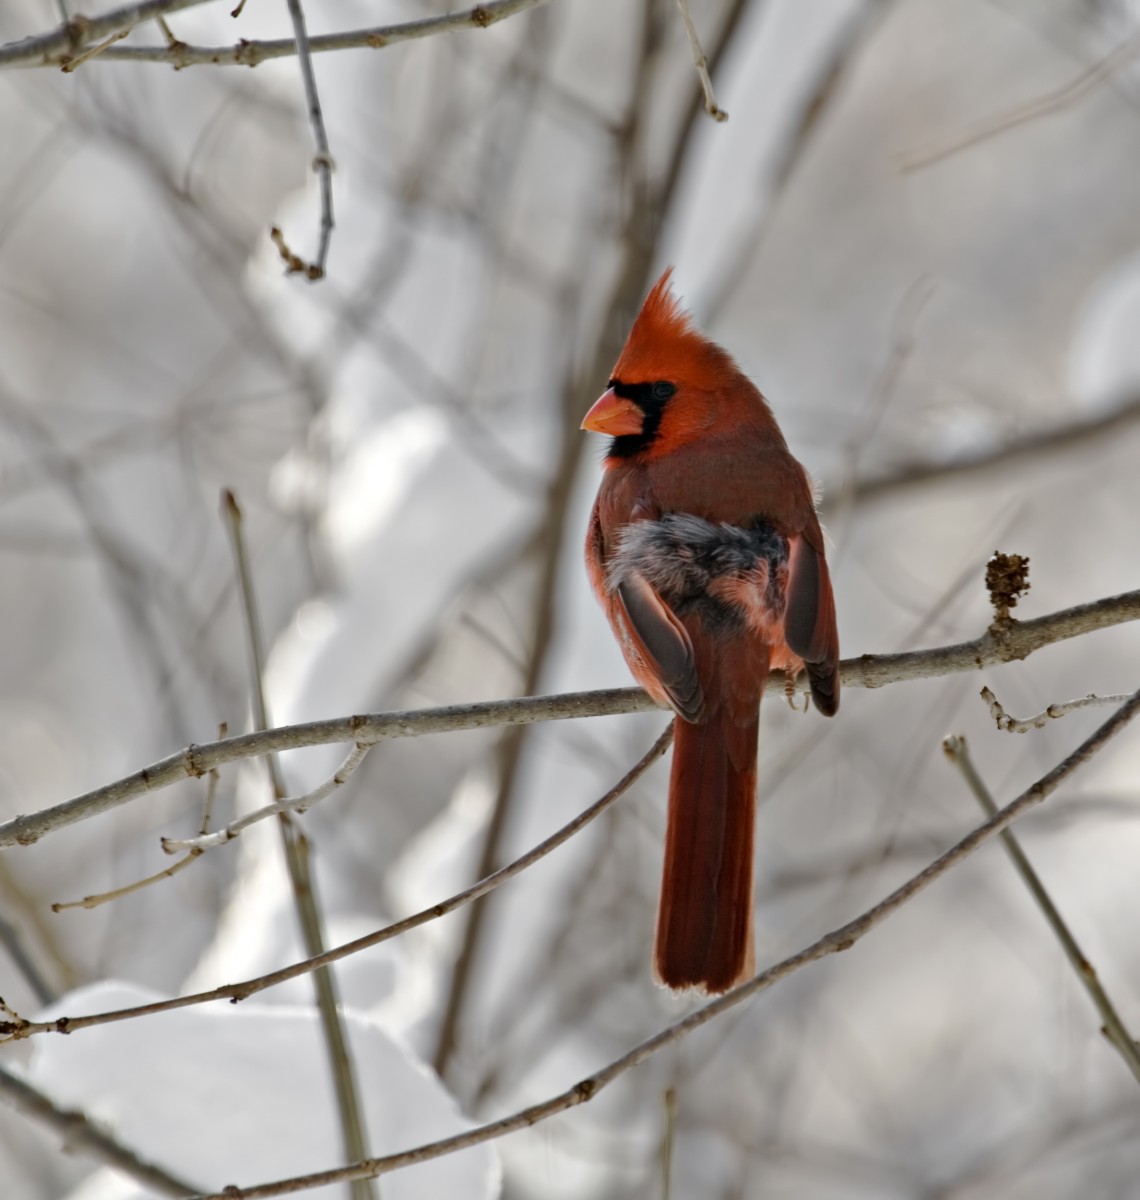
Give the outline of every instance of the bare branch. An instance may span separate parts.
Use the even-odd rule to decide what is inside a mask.
[[[927,149],[914,152],[902,159],[901,168],[906,173],[932,165],[968,148],[1030,121],[1057,111],[1082,100],[1101,86],[1140,55],[1140,34],[1127,39],[1105,58],[1062,87],[1041,97],[1014,107],[1001,114],[986,118],[963,132]]]
[[[1017,872],[1022,878],[1061,946],[1065,955],[1082,985],[1087,991],[1103,1022],[1103,1031],[1109,1041],[1119,1053],[1136,1079],[1140,1083],[1140,1047],[1128,1031],[1100,982],[1096,971],[1082,951],[1013,833],[1002,829],[1000,836]],[[944,740],[943,747],[948,759],[957,766],[984,812],[991,818],[998,812],[998,808],[974,764],[964,735],[953,735]]]
[[[98,17],[74,16],[50,33],[27,38],[0,46],[0,68],[16,66],[42,66],[65,67],[74,60],[75,56],[96,42],[131,30],[137,25],[177,11],[208,3],[212,0],[145,0],[124,5]]]
[[[703,92],[705,111],[717,122],[726,122],[729,114],[718,106],[710,77],[708,62],[700,41],[698,32],[689,11],[688,0],[677,0],[677,4],[690,44],[696,68]]]
[[[82,1111],[60,1108],[46,1095],[6,1068],[0,1065],[0,1096],[12,1106],[58,1133],[68,1147],[88,1152],[95,1158],[121,1172],[149,1189],[166,1196],[185,1197],[194,1195],[199,1189],[175,1176],[164,1168],[147,1161],[96,1125]]]
[[[1023,733],[1045,727],[1051,719],[1059,719],[1071,712],[1092,707],[1110,707],[1120,705],[1128,696],[1121,694],[1100,696],[1093,694],[1066,702],[1050,704],[1045,710],[1031,717],[1020,719],[1007,714],[990,687],[983,687],[980,693],[1000,731]]]
[[[207,849],[224,844],[237,838],[246,828],[269,817],[288,813],[301,814],[346,783],[373,747],[357,744],[333,775],[317,787],[298,797],[286,798],[263,807],[232,822],[220,830],[210,833],[203,831],[194,837],[186,839],[161,838],[162,849],[169,854],[188,851],[195,856]]]
[[[941,462],[910,463],[857,482],[851,490],[850,497],[861,502],[879,501],[897,492],[924,485],[934,485],[984,474],[994,468],[1035,461],[1053,453],[1067,453],[1112,434],[1120,432],[1140,422],[1140,397],[1132,397],[1106,412],[1100,412],[1033,433],[1008,443]],[[825,501],[825,510],[831,502],[829,496]]]
[[[203,852],[202,848],[192,845],[186,847],[189,852],[181,859],[169,867],[125,886],[105,892],[89,895],[80,900],[51,904],[51,910],[56,913],[79,908],[91,909],[135,893],[164,879],[171,878],[182,871]],[[215,768],[209,772],[209,781],[199,831],[199,839],[207,835],[220,776]],[[219,728],[220,737],[225,735],[226,727],[224,723]]]
[[[0,1011],[7,1012],[11,1020],[0,1023],[0,1033],[15,1040],[46,1032],[71,1033],[81,1029],[178,1009],[217,1000],[239,1001],[391,939],[412,929],[449,914],[480,898],[521,873],[560,846],[613,806],[665,751],[671,743],[673,732],[671,723],[641,759],[619,782],[597,801],[530,851],[466,889],[414,915],[311,958],[256,978],[202,992],[129,1008],[42,1023],[28,1022],[0,1004]]]
[[[313,986],[336,1097],[345,1158],[350,1162],[368,1155],[355,1069],[341,1015],[335,977],[330,966],[320,966],[313,974]],[[264,691],[264,647],[252,572],[245,543],[242,512],[232,491],[227,488],[221,493],[221,509],[231,540],[245,621],[250,658],[252,694],[256,726],[264,731],[270,722]],[[309,956],[321,955],[325,948],[323,924],[311,867],[308,842],[286,811],[277,812],[282,849],[293,892],[294,906],[303,943]],[[275,752],[269,751],[265,756],[274,797],[279,802],[287,794]],[[354,1180],[351,1188],[352,1200],[374,1200],[370,1181]]]
[[[650,711],[658,706],[638,687],[457,705],[423,710],[348,716],[255,732],[207,744],[192,745],[129,776],[52,807],[16,817],[0,825],[0,847],[32,843],[51,832],[114,809],[138,797],[202,775],[212,768],[271,752],[338,743],[369,745],[389,739],[468,729]],[[1139,589],[1037,618],[1014,623],[999,635],[989,631],[972,641],[937,648],[883,655],[863,655],[841,663],[842,685],[851,688],[876,688],[900,682],[939,677],[1023,659],[1044,646],[1140,618]],[[773,672],[766,688],[771,693],[784,694],[784,673]]]
[[[317,254],[313,262],[307,265],[304,273],[311,282],[324,277],[329,246],[334,225],[331,179],[333,164],[318,93],[303,9],[300,0],[287,0],[292,21],[310,120],[317,152],[311,167],[318,176],[320,193],[320,236]]]
[[[813,962],[849,948],[1007,826],[1048,797],[1072,773],[1087,762],[1140,711],[1140,689],[1114,715],[1069,756],[1008,805],[869,910],[796,953],[643,1042],[563,1093],[458,1135],[352,1165],[245,1188],[234,1186],[199,1200],[260,1200],[363,1177],[369,1178],[447,1155],[528,1127],[592,1099],[607,1085],[661,1050]]]
[[[128,5],[114,13],[78,24],[78,17],[52,33],[0,46],[0,67],[60,67],[93,39],[208,0],[152,0],[148,3]],[[462,11],[400,23],[311,37],[308,46],[313,53],[359,48],[380,49],[403,42],[465,29],[484,29],[504,19],[543,4],[549,0],[490,0]],[[102,52],[103,61],[119,61],[163,63],[178,69],[195,65],[237,65],[253,67],[267,60],[297,55],[299,47],[294,39],[242,40],[233,45],[212,47],[192,46],[181,42],[159,46],[113,46]]]

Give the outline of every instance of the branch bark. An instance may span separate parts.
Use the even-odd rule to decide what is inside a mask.
[[[0,69],[15,67],[64,67],[93,42],[142,23],[211,0],[152,0],[148,3],[131,4],[99,18],[77,18],[49,33],[0,46]],[[308,48],[313,53],[359,48],[380,49],[403,42],[464,29],[484,29],[504,19],[543,4],[549,0],[490,0],[462,11],[406,22],[311,37]],[[267,60],[297,55],[298,47],[295,39],[255,40],[242,39],[231,45],[209,47],[188,45],[179,41],[159,46],[109,46],[99,54],[104,61],[145,62],[170,65],[177,69],[197,65],[254,67]]]
[[[111,810],[148,793],[166,788],[184,779],[200,777],[214,768],[275,751],[349,742],[368,745],[389,739],[468,729],[531,724],[543,721],[644,712],[657,707],[638,687],[494,701],[421,710],[348,716],[267,730],[188,747],[122,779],[46,809],[15,817],[0,826],[0,848],[31,844],[47,834]],[[1140,589],[1032,619],[1014,622],[999,634],[990,631],[971,641],[923,650],[883,655],[863,655],[841,663],[841,682],[847,688],[875,688],[906,681],[938,677],[1023,659],[1045,646],[1140,618]],[[770,675],[767,691],[781,695],[786,690],[782,671]]]

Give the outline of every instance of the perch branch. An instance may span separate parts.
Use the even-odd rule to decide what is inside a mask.
[[[129,776],[49,808],[16,817],[0,825],[0,847],[32,843],[54,831],[111,810],[146,794],[204,774],[213,768],[270,752],[339,743],[373,744],[384,740],[458,730],[650,711],[657,705],[637,687],[558,695],[520,698],[413,711],[348,716],[254,732],[207,744],[192,745]],[[936,648],[883,655],[864,655],[841,663],[842,685],[853,688],[876,688],[900,682],[944,676],[1026,658],[1044,646],[1140,618],[1139,589],[1040,617],[1016,622],[999,634],[988,631],[975,640]],[[767,691],[783,695],[785,687],[783,672],[772,672]]]

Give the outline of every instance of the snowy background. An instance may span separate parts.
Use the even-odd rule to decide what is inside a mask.
[[[700,113],[688,44],[672,0],[556,0],[492,27],[314,59],[333,154],[336,221],[326,280],[284,278],[268,227],[311,256],[319,217],[297,60],[187,69],[94,60],[77,69],[0,71],[0,820],[58,802],[251,721],[249,668],[219,489],[237,493],[271,652],[265,683],[273,723],[628,683],[624,666],[583,578],[581,544],[602,448],[576,426],[604,383],[640,298],[667,263],[694,314],[766,391],[793,448],[822,486],[845,656],[975,638],[990,620],[981,575],[994,548],[1030,555],[1033,590],[1018,612],[1034,616],[1139,586],[1140,541],[1140,23],[1123,0],[723,0],[693,5],[727,124]],[[1134,1197],[1140,1174],[1140,1094],[1000,849],[994,845],[940,882],[850,953],[815,965],[662,1053],[582,1107],[501,1142],[381,1179],[378,1193],[392,1197],[660,1197],[667,1089],[675,1089],[672,1197],[993,1200]],[[649,968],[667,769],[660,764],[599,824],[491,897],[472,950],[467,910],[340,964],[336,971],[373,1154],[444,1136],[563,1090],[694,1006],[654,988]],[[1124,625],[996,670],[846,694],[834,723],[767,705],[762,726],[756,923],[760,964],[781,959],[877,900],[978,822],[976,806],[939,748],[943,734],[964,731],[998,800],[1009,800],[1071,750],[1104,716],[1082,712],[1023,737],[997,732],[976,692],[986,682],[1018,716],[1076,696],[1134,690],[1140,630]],[[269,822],[147,891],[89,911],[49,908],[167,867],[158,839],[196,831],[206,783],[195,780],[0,856],[0,997],[24,1016],[92,1011],[243,979],[304,957],[278,836]],[[310,978],[253,999],[0,1046],[0,1064],[197,1187],[253,1183],[339,1164],[341,1145]],[[530,847],[611,787],[666,724],[658,713],[386,742],[336,796],[303,818],[330,946],[442,899],[478,876],[492,813],[503,818],[495,865]],[[1140,742],[1130,733],[1018,828],[1027,849],[1134,1034],[1140,1027]],[[121,1200],[146,1194],[13,1107],[0,1107],[0,1191],[6,1200]],[[172,33],[192,45],[291,35],[285,3],[251,0],[238,20],[214,2],[171,15]],[[410,0],[309,1],[311,33],[413,19],[445,7]],[[940,468],[1048,429],[1073,429],[1052,451],[966,474]],[[76,0],[10,0],[0,8],[0,41],[48,30]],[[263,768],[222,771],[215,820],[268,802]],[[284,756],[289,792],[315,787],[344,755],[339,748]],[[865,486],[910,466],[931,468],[906,486]],[[153,24],[125,44],[163,44]],[[1086,433],[1119,409],[1109,434]]]

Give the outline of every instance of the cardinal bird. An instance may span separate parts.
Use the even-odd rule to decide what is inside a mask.
[[[653,698],[676,712],[663,871],[654,948],[655,975],[668,988],[720,994],[753,973],[752,924],[753,842],[760,700],[770,668],[782,668],[791,677],[805,669],[816,709],[831,717],[839,703],[838,644],[834,599],[809,475],[791,453],[764,398],[726,352],[697,331],[671,291],[669,268],[649,292],[604,392],[582,421],[582,428],[611,436],[585,547],[589,576],[633,675]]]

